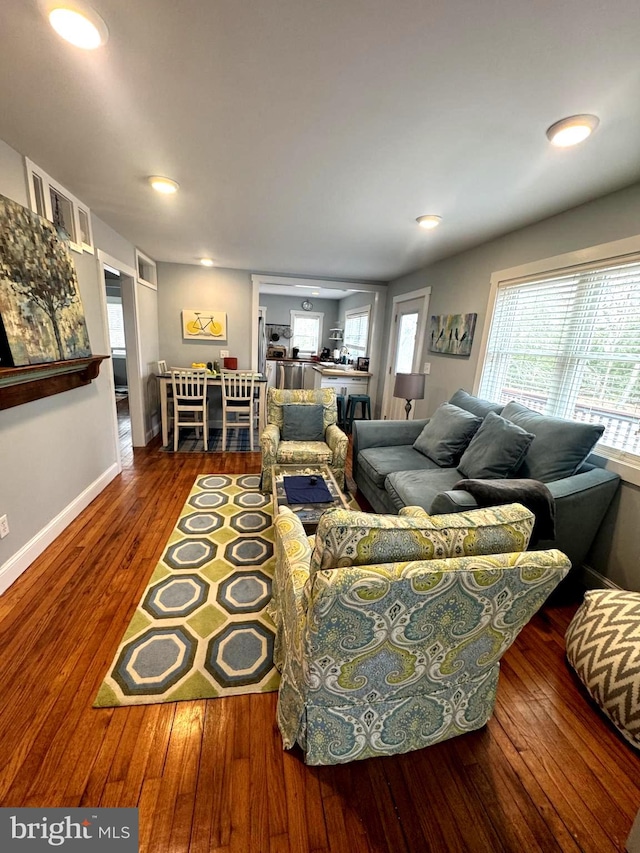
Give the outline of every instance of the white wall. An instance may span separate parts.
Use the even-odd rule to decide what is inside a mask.
[[[430,315],[477,312],[478,316],[471,357],[467,359],[431,353],[425,340],[423,360],[431,362],[431,373],[428,379],[425,400],[416,403],[416,418],[428,416],[459,387],[472,390],[486,313],[491,274],[496,271],[615,240],[640,234],[640,183],[578,207],[407,275],[390,283],[383,347],[386,353],[393,295],[431,286]],[[625,483],[600,532],[587,562],[602,575],[620,586],[640,591],[640,523],[640,488]]]
[[[258,319],[252,317],[252,285],[250,273],[246,271],[225,269],[207,269],[202,266],[158,263],[158,306],[160,350],[159,355],[171,367],[188,367],[194,362],[220,361],[220,349],[228,349],[230,357],[237,357],[239,369],[251,367],[251,333],[253,324]],[[206,342],[183,340],[181,313],[183,309],[226,311],[228,336],[226,341]]]
[[[89,385],[9,409],[0,411],[0,515],[7,513],[11,533],[0,542],[0,592],[21,573],[46,546],[116,474],[116,434],[114,426],[110,362],[103,362],[99,377]],[[95,255],[72,252],[93,354],[110,354],[104,312],[104,284]],[[22,204],[28,204],[23,156],[0,141],[0,192]],[[106,226],[102,229],[93,218],[94,238],[109,240],[108,252],[125,254],[124,261],[133,263],[133,247]],[[155,328],[157,338],[157,321],[149,322]]]

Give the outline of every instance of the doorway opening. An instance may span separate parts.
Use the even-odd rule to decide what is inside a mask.
[[[104,269],[111,364],[113,374],[115,403],[117,416],[118,438],[121,461],[125,465],[131,461],[133,456],[131,418],[129,401],[128,358],[125,328],[126,322],[122,294],[123,282],[129,279],[114,268],[105,266]]]
[[[396,373],[419,373],[421,366],[431,288],[425,288],[394,297],[391,329],[384,386],[382,409],[382,419],[403,419],[405,401],[393,396]],[[415,406],[409,416],[412,420],[415,413]]]

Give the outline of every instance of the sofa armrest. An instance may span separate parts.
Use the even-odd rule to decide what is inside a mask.
[[[412,445],[430,419],[410,420],[357,420],[353,422],[353,476],[356,480],[358,462],[358,453],[370,447],[376,447],[406,445]]]
[[[599,527],[619,485],[619,475],[602,468],[595,467],[588,470],[546,484],[555,500],[555,521],[556,535],[554,540],[541,540],[536,547],[544,549],[552,546],[566,553],[575,568],[582,565]],[[432,502],[429,512],[433,515],[465,511],[478,507],[475,499],[467,492],[460,490],[451,490],[439,493]]]

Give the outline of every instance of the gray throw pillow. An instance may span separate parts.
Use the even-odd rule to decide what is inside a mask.
[[[557,417],[540,414],[512,400],[503,408],[503,417],[534,435],[534,440],[518,473],[518,477],[535,479],[544,482],[550,482],[573,475],[586,459],[604,432],[604,426],[573,421]]]
[[[461,455],[482,423],[482,419],[475,416],[469,412],[448,403],[443,403],[435,412],[412,446],[421,453],[434,461],[442,467],[455,467]]]
[[[458,389],[450,399],[449,403],[470,412],[475,415],[484,419],[489,412],[493,412],[496,414],[502,414],[503,405],[480,398],[470,394],[462,389]]]
[[[324,441],[323,406],[319,404],[286,404],[282,405],[283,415],[282,440],[293,441]]]
[[[534,436],[499,415],[489,412],[462,457],[457,469],[468,478],[498,479],[507,477],[520,466],[521,462],[533,440]]]

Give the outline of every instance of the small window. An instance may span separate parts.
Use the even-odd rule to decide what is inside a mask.
[[[292,341],[292,347],[298,348],[299,352],[307,355],[317,354],[321,348],[323,320],[324,314],[313,312],[301,312],[291,311]]]
[[[108,297],[108,301],[107,305],[110,345],[112,352],[120,353],[124,353],[126,348],[124,329],[124,320],[122,303],[121,299],[114,297]]]
[[[66,233],[72,243],[77,244],[78,242],[76,235],[73,206],[71,201],[55,188],[50,186],[51,205],[52,213],[52,220],[57,229],[61,229]]]
[[[138,283],[157,290],[157,272],[156,263],[151,259],[136,249],[136,259],[137,277]]]
[[[35,205],[35,212],[42,217],[46,219],[46,209],[45,204],[43,183],[42,178],[38,175],[32,174],[33,193]]]
[[[90,216],[88,212],[81,207],[77,207],[80,238],[84,250],[90,249],[93,246],[90,223]]]
[[[345,314],[344,344],[351,355],[362,356],[366,356],[368,351],[369,326],[370,316],[370,305],[364,308],[347,310]]]

